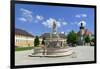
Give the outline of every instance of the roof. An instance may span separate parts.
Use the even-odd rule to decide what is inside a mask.
[[[34,37],[34,36],[26,31],[21,29],[15,28],[15,34],[17,35],[21,35],[25,36]]]
[[[92,36],[92,32],[90,32],[87,28],[85,31],[85,35],[87,35],[91,34]]]
[[[87,35],[92,35],[92,31],[91,33],[88,29],[84,29],[84,35],[89,36]],[[76,34],[80,35],[82,33],[80,31]]]

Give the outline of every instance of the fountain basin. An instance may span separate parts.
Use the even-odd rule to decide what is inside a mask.
[[[43,50],[41,49],[42,50],[37,49],[39,50],[34,54],[28,55],[31,57],[57,57],[64,56],[68,56],[73,54],[73,50],[70,48],[48,48],[46,51],[45,55],[43,54]]]

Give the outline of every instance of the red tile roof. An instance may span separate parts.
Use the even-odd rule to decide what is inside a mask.
[[[92,33],[92,31],[91,33],[88,29],[84,29],[84,35],[88,36],[93,34]],[[80,35],[81,32],[80,31],[76,34]]]

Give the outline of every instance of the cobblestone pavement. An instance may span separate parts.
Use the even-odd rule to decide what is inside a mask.
[[[31,65],[40,64],[55,63],[62,63],[66,62],[66,63],[70,62],[74,62],[87,61],[93,61],[94,59],[94,47],[92,46],[76,46],[78,47],[74,47],[72,48],[75,53],[74,54],[70,56],[58,57],[29,57],[28,55],[32,53],[33,51],[32,50],[24,51],[19,51],[15,52],[15,65]]]

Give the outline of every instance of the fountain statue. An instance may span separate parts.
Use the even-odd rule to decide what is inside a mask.
[[[45,42],[46,44],[46,46],[54,48],[56,47],[60,47],[62,45],[59,43],[62,43],[58,40],[60,39],[59,35],[57,31],[57,26],[55,22],[55,20],[52,25],[52,28],[50,29],[52,29],[50,34],[50,38],[46,38]],[[48,45],[47,46],[47,44],[48,44]]]
[[[46,38],[45,38],[44,42],[44,46],[43,44],[41,50],[39,50],[40,52],[39,51],[38,56],[61,56],[70,55],[74,52],[73,51],[70,47],[68,47],[66,42],[66,38],[60,38],[60,36],[58,32],[58,31],[57,27],[58,29],[56,22],[57,21],[53,21],[53,23],[51,29],[50,37]],[[37,54],[33,55],[31,56],[37,56]],[[40,53],[40,54],[39,55],[39,53]]]
[[[62,56],[70,54],[72,54],[72,49],[68,47],[66,42],[66,38],[64,39],[65,38],[60,38],[60,36],[58,32],[58,28],[56,22],[57,21],[53,21],[53,23],[51,29],[50,37],[49,38],[45,38],[46,54],[47,55],[58,56]]]

